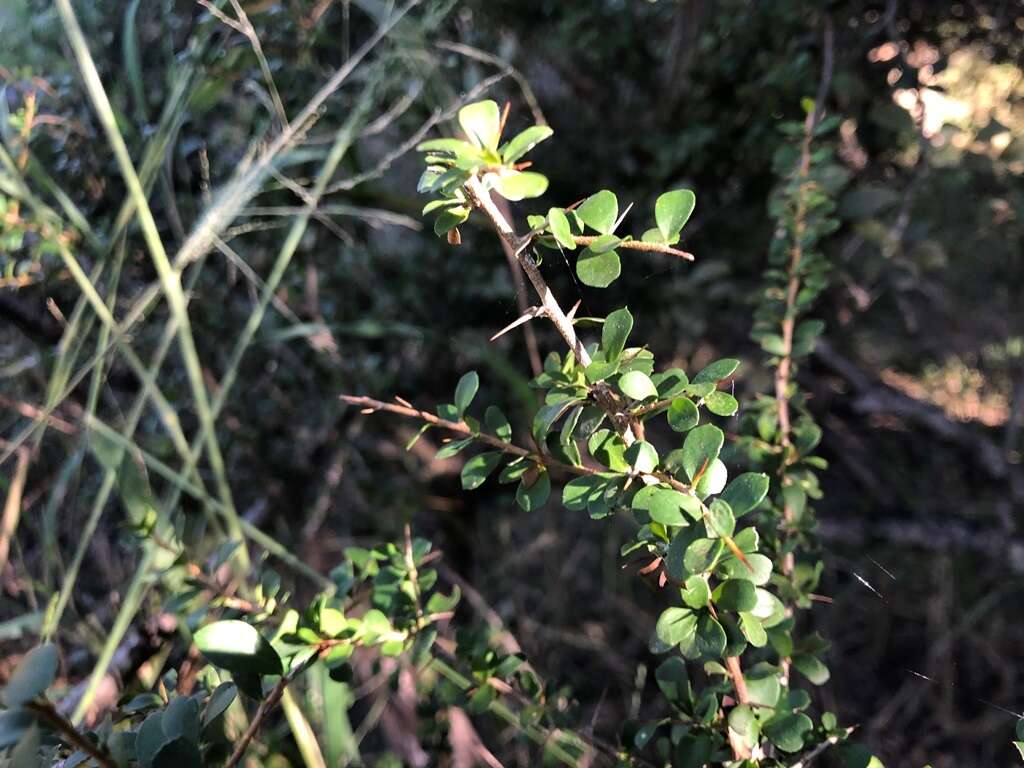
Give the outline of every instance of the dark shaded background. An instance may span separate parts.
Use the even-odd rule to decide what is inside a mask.
[[[826,322],[825,342],[799,376],[823,431],[825,498],[817,505],[827,575],[809,622],[832,640],[831,681],[814,694],[891,766],[1002,766],[1016,764],[1010,740],[1021,697],[1023,540],[1018,531],[1024,482],[1019,463],[1024,392],[1024,72],[1024,2],[834,2],[670,0],[489,0],[457,3],[429,42],[452,41],[496,55],[521,72],[556,135],[531,156],[552,183],[543,205],[565,205],[605,186],[647,211],[661,190],[687,185],[699,200],[683,246],[698,256],[693,266],[643,254],[628,255],[623,278],[606,292],[581,287],[556,255],[544,267],[564,305],[582,299],[579,315],[603,314],[627,302],[657,359],[693,370],[723,355],[743,358],[736,395],[748,399],[769,389],[770,376],[748,334],[774,223],[766,212],[782,121],[802,118],[801,99],[814,95],[820,76],[825,8],[835,27],[835,65],[827,109],[842,117],[840,155],[854,176],[840,203],[842,226],[824,245],[834,266],[830,287],[814,313]],[[335,228],[312,227],[280,294],[307,327],[273,315],[243,365],[243,380],[222,421],[221,435],[239,508],[325,571],[349,543],[396,535],[406,520],[445,551],[447,564],[469,581],[513,633],[540,673],[569,687],[578,704],[578,722],[611,739],[625,716],[637,715],[636,690],[653,691],[646,641],[662,598],[617,557],[625,522],[599,524],[564,513],[554,502],[540,515],[523,515],[503,486],[460,491],[461,458],[432,462],[430,434],[409,454],[402,449],[415,426],[389,417],[365,418],[338,403],[337,394],[401,395],[426,409],[447,398],[464,369],[481,372],[481,402],[501,402],[521,425],[530,399],[526,350],[515,332],[490,345],[486,338],[518,315],[508,269],[492,233],[467,225],[460,249],[420,233],[358,217],[335,217]],[[29,2],[10,11],[25,32],[0,57],[8,107],[14,109],[34,76],[47,81],[46,108],[72,127],[43,132],[34,147],[94,219],[110,218],[120,197],[110,163],[45,5]],[[213,107],[186,123],[168,168],[187,222],[198,210],[198,147],[207,147],[215,180],[228,176],[265,119],[251,84],[259,75],[244,43],[235,40],[209,71]],[[288,107],[303,105],[348,38],[360,39],[369,3],[260,3],[249,9]],[[29,286],[0,290],[0,434],[10,437],[26,422],[10,401],[38,402],[59,329],[44,306],[48,296],[67,307],[76,293],[56,263],[43,261]],[[345,172],[356,173],[413,132],[430,111],[502,67],[437,46],[413,107],[383,134],[361,141]],[[234,270],[220,264],[200,281],[192,314],[203,359],[216,376],[251,306],[250,289]],[[164,76],[201,8],[171,0],[143,4],[139,24],[152,118],[159,109]],[[408,155],[377,181],[327,200],[418,216],[417,159]],[[119,64],[121,3],[103,1],[81,9],[93,49],[118,103],[131,112]],[[132,568],[112,522],[96,548],[79,614],[99,613]],[[67,444],[52,434],[34,462],[30,479],[41,491],[25,512],[21,562],[34,575],[46,565],[31,522]],[[62,546],[70,548],[93,489],[86,474],[62,505]],[[281,234],[273,231],[248,234],[237,247],[257,273],[266,273]],[[29,606],[23,578],[8,568],[0,620],[20,615]],[[490,92],[513,105],[512,128],[528,125],[531,108],[512,77]],[[135,391],[131,372],[114,365],[106,406],[113,411]],[[153,279],[142,253],[127,265],[127,280],[140,285]],[[922,85],[930,87],[923,123],[904,107]],[[176,359],[163,385],[186,400],[187,386]],[[294,204],[279,190],[261,196],[260,204]],[[559,341],[537,323],[542,351]],[[148,423],[148,439],[159,448],[159,428]]]

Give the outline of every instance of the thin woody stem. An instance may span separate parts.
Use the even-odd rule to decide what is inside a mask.
[[[549,469],[557,469],[570,474],[583,475],[597,474],[597,470],[587,467],[568,464],[504,441],[497,437],[483,433],[475,432],[464,422],[456,422],[440,418],[430,412],[360,396],[343,395],[339,397],[346,403],[360,407],[367,411],[384,411],[418,419],[436,427],[476,439],[505,453],[530,460]]]
[[[30,711],[54,730],[60,733],[67,743],[90,756],[103,768],[117,768],[117,764],[106,750],[78,731],[72,723],[56,711],[49,702],[31,701],[24,704],[25,709]]]
[[[619,249],[625,249],[671,255],[689,261],[694,261],[696,257],[691,253],[680,250],[664,244],[647,242],[630,239],[626,239],[619,242],[614,248]],[[578,245],[587,246],[598,240],[600,236],[591,236],[574,236],[573,240]]]
[[[576,333],[572,322],[562,309],[527,250],[532,240],[530,236],[520,237],[502,214],[479,179],[474,174],[466,183],[465,188],[473,204],[486,215],[501,239],[513,252],[540,299],[546,315],[563,338],[581,366],[586,367],[592,362],[589,354]],[[605,383],[598,383],[593,386],[592,391],[598,404],[607,414],[616,430],[629,446],[635,439],[628,415],[621,412],[619,399]]]

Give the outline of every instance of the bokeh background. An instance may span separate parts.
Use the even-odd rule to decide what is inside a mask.
[[[833,266],[829,288],[813,313],[827,324],[823,344],[798,376],[823,431],[824,498],[817,506],[826,576],[807,622],[832,640],[830,681],[814,693],[890,766],[1007,766],[1019,763],[1011,743],[1024,665],[1021,427],[1024,421],[1024,4],[1019,0],[965,2],[737,0],[470,0],[424,3],[391,44],[398,65],[374,108],[391,116],[359,138],[338,179],[375,169],[437,110],[492,75],[488,96],[511,103],[513,129],[543,117],[556,131],[531,157],[552,182],[544,204],[566,205],[604,186],[646,211],[661,190],[683,186],[696,190],[698,205],[683,240],[693,265],[639,252],[626,258],[623,278],[605,292],[582,287],[557,254],[544,263],[546,274],[566,306],[581,300],[580,315],[601,315],[627,303],[657,359],[692,370],[724,355],[743,359],[735,394],[745,400],[771,388],[760,351],[748,338],[774,225],[767,209],[782,121],[800,119],[821,78],[826,13],[835,32],[828,113],[840,116],[839,155],[852,176],[838,203],[842,225],[823,245]],[[470,223],[453,249],[419,219],[418,158],[408,152],[362,184],[328,193],[292,264],[219,422],[219,435],[239,510],[325,573],[349,544],[398,536],[406,522],[444,551],[447,567],[476,591],[465,618],[503,624],[543,676],[565,686],[578,724],[612,740],[624,717],[635,716],[655,662],[645,649],[661,597],[617,557],[627,521],[596,523],[550,505],[541,514],[524,515],[501,485],[466,494],[458,483],[463,456],[435,462],[431,433],[406,453],[415,425],[389,416],[363,417],[337,399],[343,393],[401,396],[428,410],[447,400],[461,373],[473,367],[482,375],[481,402],[501,403],[520,426],[531,402],[529,362],[521,333],[487,338],[519,315],[508,266],[492,233]],[[26,146],[99,231],[111,223],[125,194],[48,2],[6,0],[0,8],[0,120],[5,147],[18,149],[29,101],[34,111]],[[215,190],[265,137],[274,107],[246,36],[222,29],[158,176],[153,205],[167,241],[179,245],[201,212],[208,186]],[[0,583],[1,653],[17,654],[55,584],[96,491],[97,473],[87,457],[67,471],[81,444],[77,418],[89,395],[83,384],[56,410],[68,430],[51,429],[31,457],[18,527]],[[0,196],[0,437],[14,440],[44,401],[52,363],[78,290],[52,252],[36,249]],[[279,246],[298,184],[356,97],[354,86],[329,103],[303,150],[241,213],[230,241],[242,265],[212,253],[194,287],[190,311],[209,384],[214,387]],[[94,0],[77,8],[133,152],[146,141],[196,25],[211,23],[203,6],[180,0]],[[385,3],[368,0],[253,0],[245,5],[288,113],[294,113],[359,42]],[[90,547],[67,633],[94,649],[134,567],[113,503]],[[139,388],[129,368],[114,356],[98,408],[115,423]],[[182,363],[173,353],[159,380],[189,433],[196,428]],[[156,279],[137,232],[133,232],[120,283],[127,297]],[[171,455],[158,420],[149,413],[138,438],[154,455]],[[142,351],[155,347],[165,318],[161,308],[132,337]],[[558,348],[558,339],[537,322],[541,351]],[[13,483],[13,457],[0,468],[0,486]],[[506,759],[530,760],[510,742]]]

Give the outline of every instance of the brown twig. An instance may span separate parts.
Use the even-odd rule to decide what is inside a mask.
[[[225,764],[225,768],[233,768],[240,763],[249,745],[259,730],[268,713],[278,704],[287,687],[294,678],[293,674],[282,677],[270,693],[260,704],[249,726],[241,737],[229,759]],[[306,667],[302,666],[300,670]]]
[[[49,702],[31,701],[24,703],[24,708],[30,711],[51,728],[63,735],[65,741],[72,746],[90,756],[103,768],[117,768],[117,764],[103,748],[79,732],[71,722],[57,712]]]
[[[794,228],[787,272],[788,280],[785,295],[785,308],[781,326],[782,354],[774,375],[774,388],[778,414],[779,443],[783,453],[779,474],[784,475],[789,462],[791,424],[788,393],[792,374],[792,354],[796,315],[796,304],[802,282],[800,272],[803,255],[803,242],[806,231],[806,218],[808,211],[808,195],[813,184],[809,179],[811,160],[811,145],[815,131],[821,119],[832,76],[834,57],[834,30],[831,16],[826,13],[824,19],[822,70],[813,110],[807,115],[797,174],[799,181],[797,206],[794,216]],[[783,556],[782,573],[791,581],[795,570],[795,553],[790,551]],[[789,531],[795,522],[795,511],[785,502],[783,509],[784,528]],[[790,664],[788,659],[782,659],[783,676],[788,677]]]
[[[615,246],[616,249],[625,249],[671,255],[689,261],[694,261],[696,257],[691,253],[680,250],[664,244],[647,242],[631,239],[624,239]],[[602,236],[582,236],[572,238],[577,245],[588,246],[597,240]]]

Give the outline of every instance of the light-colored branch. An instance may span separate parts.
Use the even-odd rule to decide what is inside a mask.
[[[592,362],[590,356],[582,342],[577,336],[572,322],[564,312],[541,274],[539,269],[528,249],[532,240],[531,236],[519,237],[496,205],[478,177],[474,175],[468,179],[465,188],[473,204],[486,216],[501,239],[512,251],[540,299],[546,315],[562,337],[580,365],[586,367]],[[621,411],[619,399],[605,383],[599,382],[593,386],[592,391],[599,406],[605,411],[616,430],[629,446],[635,439],[628,416]]]
[[[680,250],[664,244],[647,242],[631,239],[624,239],[615,246],[616,249],[625,249],[670,255],[689,261],[695,261],[694,254]],[[598,240],[600,236],[580,236],[572,238],[577,245],[587,246]]]

